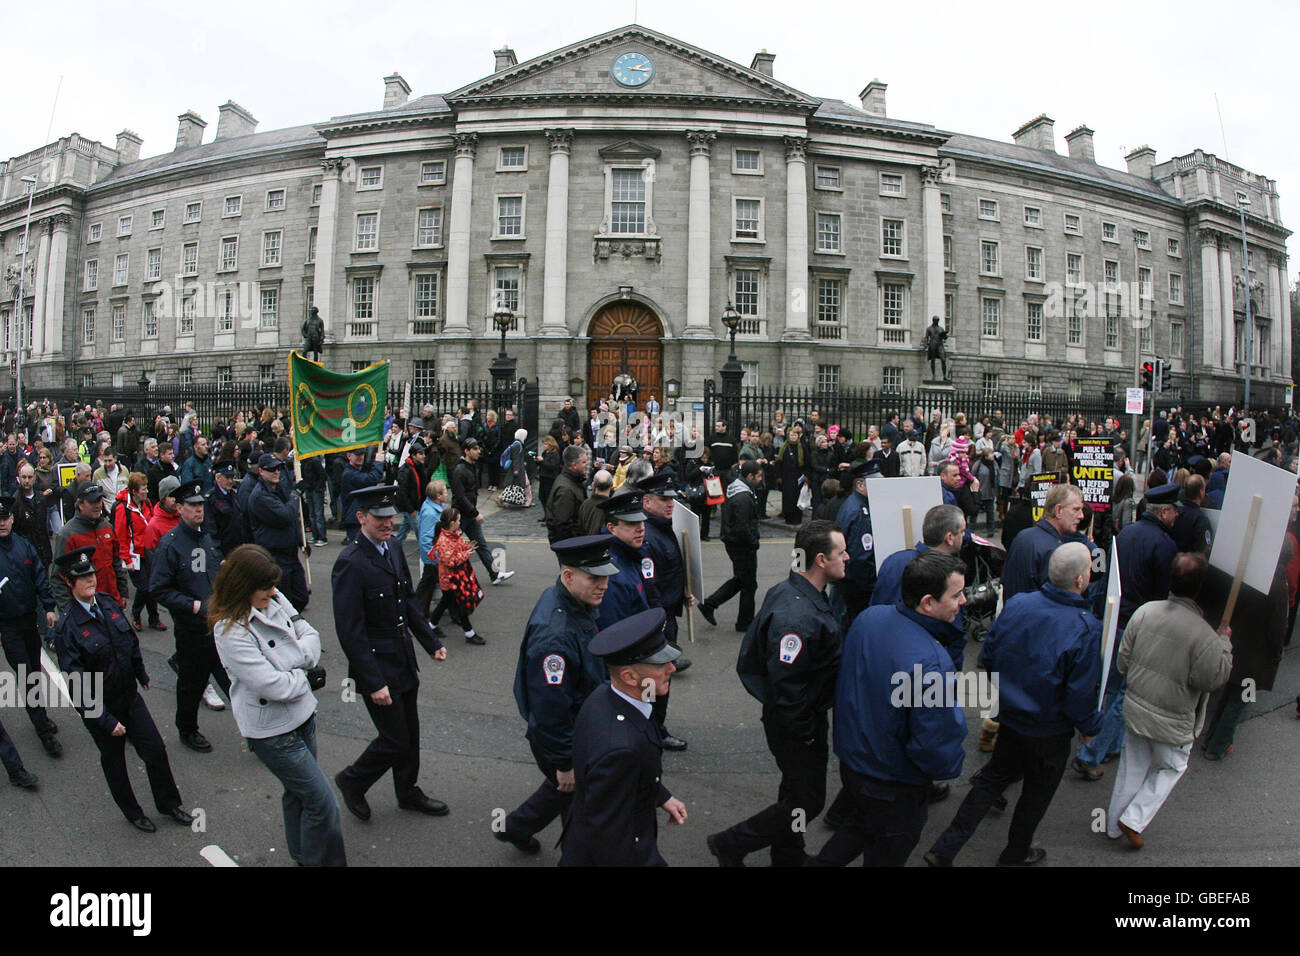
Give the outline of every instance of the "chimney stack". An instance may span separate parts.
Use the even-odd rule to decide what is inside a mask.
[[[870,115],[882,117],[886,116],[886,96],[887,84],[877,79],[872,79],[860,93],[860,99],[863,110]]]
[[[1129,153],[1126,157],[1128,172],[1133,175],[1143,178],[1151,178],[1156,154],[1155,150],[1148,146],[1144,145]]]
[[[141,137],[133,131],[125,129],[117,135],[116,148],[119,155],[119,164],[124,165],[138,161],[142,142]]]
[[[216,135],[217,140],[249,135],[255,132],[258,122],[248,111],[232,100],[228,101],[219,107],[219,120]]]
[[[1045,114],[1041,114],[1023,125],[1012,134],[1014,142],[1019,145],[1046,151],[1056,152],[1054,136],[1054,121]]]
[[[411,89],[402,76],[395,71],[391,75],[384,77],[385,89],[383,103],[383,110],[391,109],[402,105],[407,102]]]
[[[765,49],[760,52],[755,54],[749,68],[754,71],[765,75],[769,77],[773,77],[773,63],[776,55],[768,53]]]
[[[1080,160],[1096,164],[1093,139],[1094,131],[1085,125],[1081,125],[1065,136],[1068,146],[1069,154],[1072,159]]]
[[[178,132],[175,149],[185,149],[195,147],[201,144],[203,132],[207,125],[198,114],[191,110],[178,116]]]
[[[510,47],[506,46],[498,50],[493,51],[495,59],[494,73],[504,71],[516,66],[518,62],[514,51]]]

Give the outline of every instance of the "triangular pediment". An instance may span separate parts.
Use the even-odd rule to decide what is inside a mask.
[[[768,76],[694,46],[640,26],[632,25],[574,44],[514,66],[459,89],[445,98],[454,106],[494,99],[554,101],[615,97],[643,97],[649,100],[680,99],[756,102],[810,112],[821,102]],[[618,84],[612,73],[613,61],[626,52],[643,53],[653,65],[653,77],[643,85],[632,89]]]
[[[652,158],[658,158],[661,153],[660,149],[635,140],[627,139],[612,144],[599,149],[599,154],[603,159],[614,160],[628,160]]]

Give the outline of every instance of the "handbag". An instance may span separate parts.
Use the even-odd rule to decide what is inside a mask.
[[[802,486],[797,499],[797,508],[801,510],[810,508],[812,503],[811,488],[806,481]]]
[[[725,499],[721,478],[715,475],[709,475],[704,480],[704,486],[706,497],[706,504],[711,506],[721,504]]]
[[[469,563],[465,562],[450,572],[451,591],[457,603],[467,616],[475,611],[483,596],[483,591],[479,585],[475,574]]]
[[[499,503],[504,506],[523,508],[525,505],[526,498],[524,489],[522,485],[510,485],[502,489],[499,496]]]

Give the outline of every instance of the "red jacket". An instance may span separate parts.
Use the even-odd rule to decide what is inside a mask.
[[[117,506],[114,510],[114,524],[123,566],[129,570],[140,570],[139,556],[145,549],[145,541],[147,537],[147,526],[154,510],[153,505],[146,499],[142,505],[138,507],[131,502],[129,489],[122,489],[116,496]]]
[[[91,560],[95,568],[97,591],[110,595],[119,605],[123,603],[117,575],[122,574],[122,581],[127,580],[121,564],[120,551],[114,529],[106,518],[101,517],[93,524],[79,513],[66,522],[56,538],[53,548],[53,557],[57,558],[68,551],[89,546],[96,547]],[[70,592],[60,576],[56,575],[57,581],[50,581],[55,593],[56,600],[64,607],[70,598]]]
[[[160,505],[153,509],[152,514],[148,522],[144,538],[142,543],[145,550],[153,550],[158,544],[162,537],[175,527],[179,521],[179,512],[169,514]]]

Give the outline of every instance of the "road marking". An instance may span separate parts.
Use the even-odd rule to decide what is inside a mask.
[[[203,847],[199,855],[213,867],[238,867],[239,865],[227,854],[218,846],[214,844]]]

